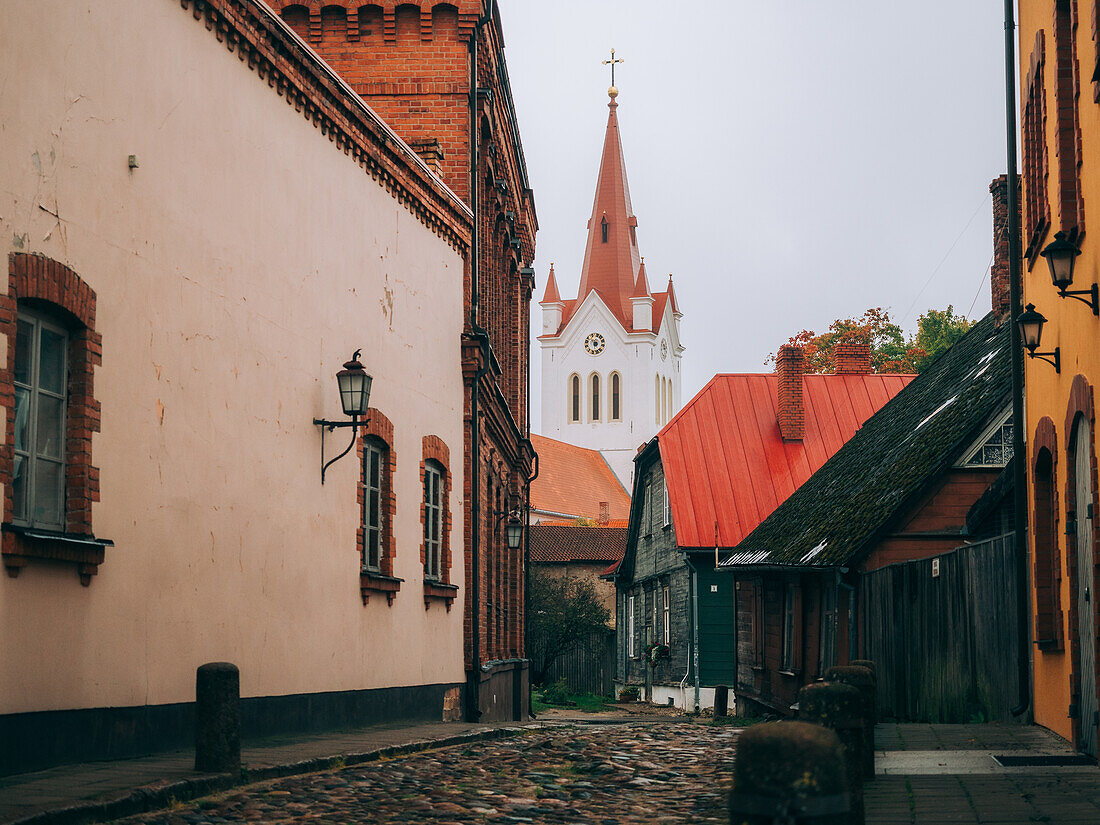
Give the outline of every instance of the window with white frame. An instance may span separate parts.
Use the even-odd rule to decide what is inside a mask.
[[[65,530],[65,457],[64,448],[66,425],[68,335],[65,329],[53,323],[45,316],[21,309],[18,314],[14,369],[15,408],[14,413],[14,464],[12,481],[13,521],[18,524],[61,531]]]
[[[670,587],[666,585],[662,587],[662,642],[668,646],[670,643],[670,613],[671,609],[670,600]]]
[[[671,513],[668,489],[666,480],[663,484],[662,488],[663,494],[663,526],[669,526],[671,522]]]
[[[1002,468],[1007,465],[1013,454],[1013,425],[1010,408],[1006,408],[993,424],[986,428],[966,452],[957,466]]]
[[[635,596],[632,594],[627,597],[626,620],[627,654],[628,658],[634,658],[636,654],[635,651]]]
[[[434,462],[426,462],[424,474],[424,531],[425,559],[424,565],[425,577],[431,579],[440,579],[442,564],[442,526],[443,519],[442,496],[442,469]]]
[[[364,492],[363,517],[364,542],[362,564],[365,571],[380,572],[382,556],[384,552],[385,506],[384,485],[385,452],[383,447],[378,441],[368,440],[364,442],[363,457],[363,488]]]

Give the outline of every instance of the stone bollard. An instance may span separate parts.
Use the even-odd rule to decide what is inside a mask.
[[[238,667],[230,663],[216,662],[202,665],[197,669],[196,688],[195,737],[196,747],[195,770],[206,773],[239,772],[241,767],[240,746],[240,692]]]
[[[825,676],[826,681],[835,681],[857,688],[863,696],[865,705],[864,748],[863,759],[865,779],[874,779],[874,734],[875,680],[871,671],[864,667],[856,666],[835,666],[828,669]]]
[[[864,755],[864,698],[856,688],[837,682],[820,682],[803,687],[799,695],[799,720],[824,726],[835,731],[843,746],[851,799],[851,820],[854,825],[864,825],[865,819],[862,790]]]
[[[728,686],[722,685],[715,686],[714,707],[714,718],[721,718],[728,716],[728,699],[729,691]]]
[[[756,725],[745,730],[738,740],[734,768],[734,785],[730,800],[730,825],[771,825],[776,822],[822,825],[849,825],[850,799],[841,743],[834,732],[821,726],[799,722],[784,721]]]
[[[850,661],[850,666],[866,667],[871,673],[874,681],[875,693],[875,703],[872,707],[872,720],[877,723],[877,668],[872,660],[859,659]]]

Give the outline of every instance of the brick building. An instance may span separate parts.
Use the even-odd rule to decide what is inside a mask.
[[[443,179],[474,212],[477,228],[472,254],[466,261],[464,297],[466,320],[462,338],[463,368],[467,387],[464,456],[466,472],[464,531],[469,560],[465,584],[466,654],[469,682],[467,715],[471,718],[520,718],[526,714],[527,676],[523,645],[524,551],[508,551],[503,530],[508,512],[519,509],[533,471],[534,452],[529,439],[529,305],[534,283],[531,269],[537,225],[509,83],[499,11],[495,0],[459,0],[454,3],[395,3],[361,4],[355,0],[268,0],[273,8]],[[439,592],[448,609],[459,588],[452,586]]]

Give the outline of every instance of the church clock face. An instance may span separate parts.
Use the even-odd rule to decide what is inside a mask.
[[[667,340],[662,340],[660,348],[660,353],[662,360],[667,359],[668,351],[668,345]]]
[[[605,349],[605,339],[603,335],[599,333],[591,333],[586,338],[584,342],[584,347],[587,352],[592,355],[598,355]]]

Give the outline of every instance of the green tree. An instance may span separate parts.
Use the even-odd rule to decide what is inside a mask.
[[[610,614],[604,606],[593,582],[583,578],[557,575],[543,568],[531,567],[528,597],[528,651],[532,664],[532,683],[543,685],[551,665],[564,654],[587,642],[594,633],[608,631]]]
[[[918,360],[916,365],[918,372],[942,354],[970,329],[974,322],[962,316],[954,314],[953,306],[949,305],[946,310],[930,309],[918,319],[918,330],[914,340],[915,346],[925,354]]]

